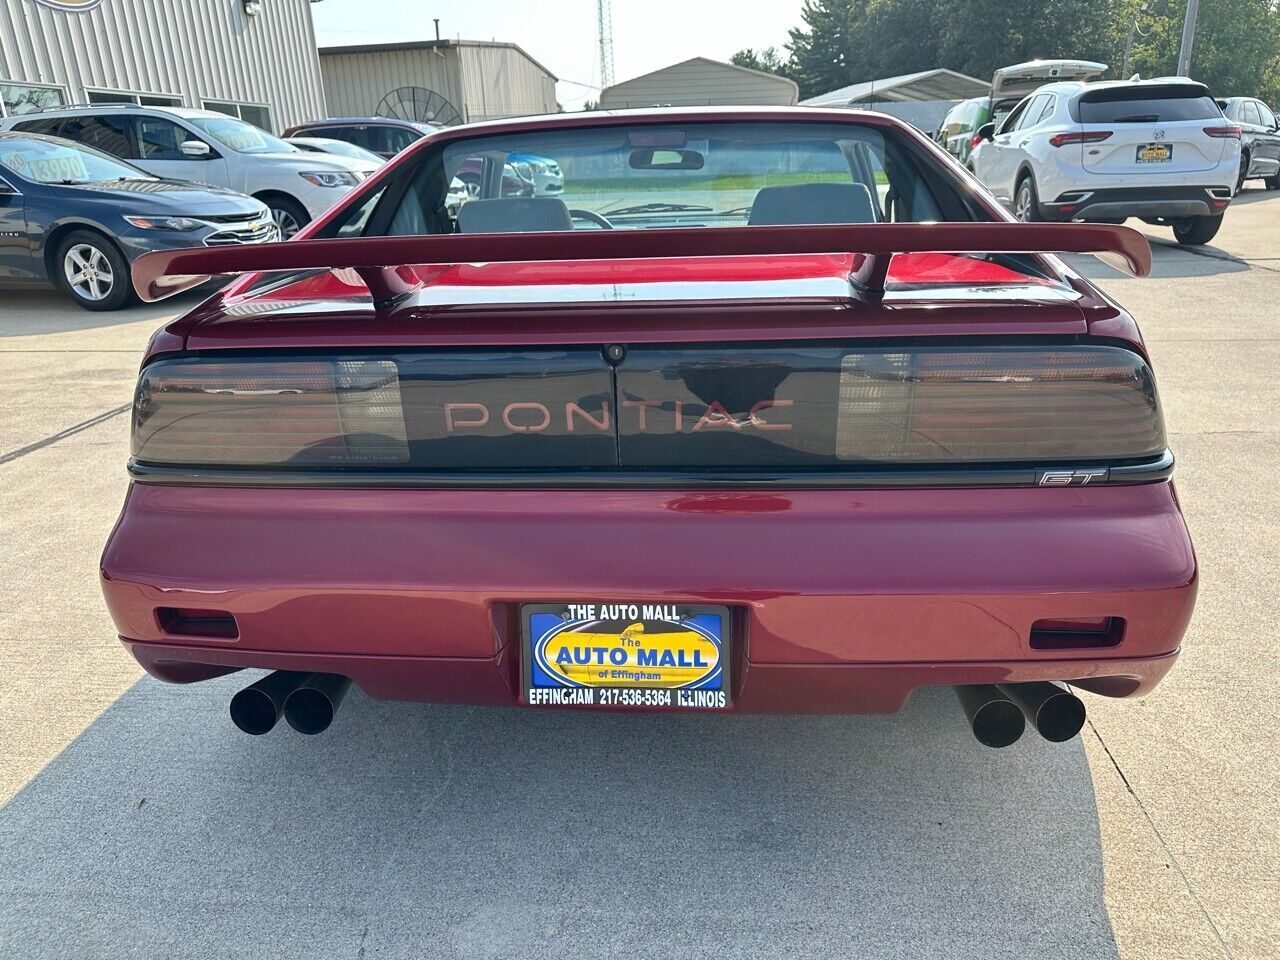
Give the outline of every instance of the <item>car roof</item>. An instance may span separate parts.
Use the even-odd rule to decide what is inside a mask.
[[[315,120],[292,125],[290,129],[297,129],[332,126],[347,124],[358,125],[381,124],[420,129],[424,127],[435,129],[441,125],[420,121],[415,121],[377,116],[370,117],[338,117]]]

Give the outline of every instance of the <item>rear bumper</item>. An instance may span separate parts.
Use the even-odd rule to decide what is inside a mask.
[[[1169,670],[1194,605],[1197,566],[1170,483],[1110,487],[925,490],[811,490],[747,492],[528,490],[363,490],[228,488],[134,484],[102,559],[103,589],[119,634],[143,666],[162,679],[187,683],[247,666],[341,672],[376,697],[495,704],[518,703],[519,606],[522,602],[645,600],[726,604],[733,610],[734,707],[760,712],[881,712],[897,710],[915,686],[1059,678],[1116,697],[1146,692]],[[1119,644],[1104,648],[1039,650],[1029,643],[1034,620],[1061,617],[1120,617],[1126,622]],[[225,611],[236,619],[237,637],[192,637],[156,612],[161,608]]]
[[[1075,189],[1062,192],[1052,201],[1039,204],[1043,219],[1057,221],[1110,219],[1134,217],[1147,218],[1176,218],[1222,214],[1229,204],[1232,188],[1225,185],[1209,185],[1167,187],[1135,187],[1095,189]]]

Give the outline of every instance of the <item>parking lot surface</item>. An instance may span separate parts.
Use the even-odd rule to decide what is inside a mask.
[[[227,699],[246,681],[234,675],[183,689],[145,678],[117,642],[97,588],[96,560],[124,496],[129,402],[140,352],[152,330],[191,299],[107,315],[85,314],[53,294],[0,292],[0,571],[6,591],[0,610],[0,952],[6,957],[844,957],[1275,958],[1280,940],[1280,802],[1277,798],[1280,663],[1270,613],[1280,589],[1277,415],[1280,403],[1280,196],[1252,188],[1237,198],[1213,247],[1189,252],[1156,227],[1154,276],[1131,280],[1087,258],[1078,263],[1138,317],[1150,344],[1177,464],[1177,484],[1202,564],[1201,598],[1178,666],[1151,697],[1133,702],[1087,697],[1090,719],[1080,740],[1056,747],[1029,735],[1007,751],[979,747],[948,690],[921,690],[899,716],[791,718],[623,715],[474,709],[372,702],[355,690],[330,732],[307,739],[280,728],[262,739],[240,735],[227,720]]]

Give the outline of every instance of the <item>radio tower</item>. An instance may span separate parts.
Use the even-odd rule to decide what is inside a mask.
[[[610,0],[597,0],[598,41],[600,62],[601,84],[602,89],[613,84],[613,51]]]

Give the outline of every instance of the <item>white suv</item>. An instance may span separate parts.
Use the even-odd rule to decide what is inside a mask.
[[[113,154],[154,175],[167,179],[216,185],[254,196],[268,206],[283,237],[288,237],[332,205],[379,168],[381,162],[305,152],[241,120],[218,112],[174,107],[141,107],[128,104],[104,104],[48,110],[0,120],[0,128],[57,136]]]
[[[969,157],[976,177],[1022,220],[1088,221],[1118,223],[1135,216],[1149,223],[1172,226],[1179,244],[1206,244],[1216,233],[1232,195],[1239,168],[1241,129],[1227,121],[1205,86],[1181,77],[1160,80],[1092,83],[1064,82],[1047,84],[1022,100],[995,131],[990,125],[978,130],[982,141]]]

